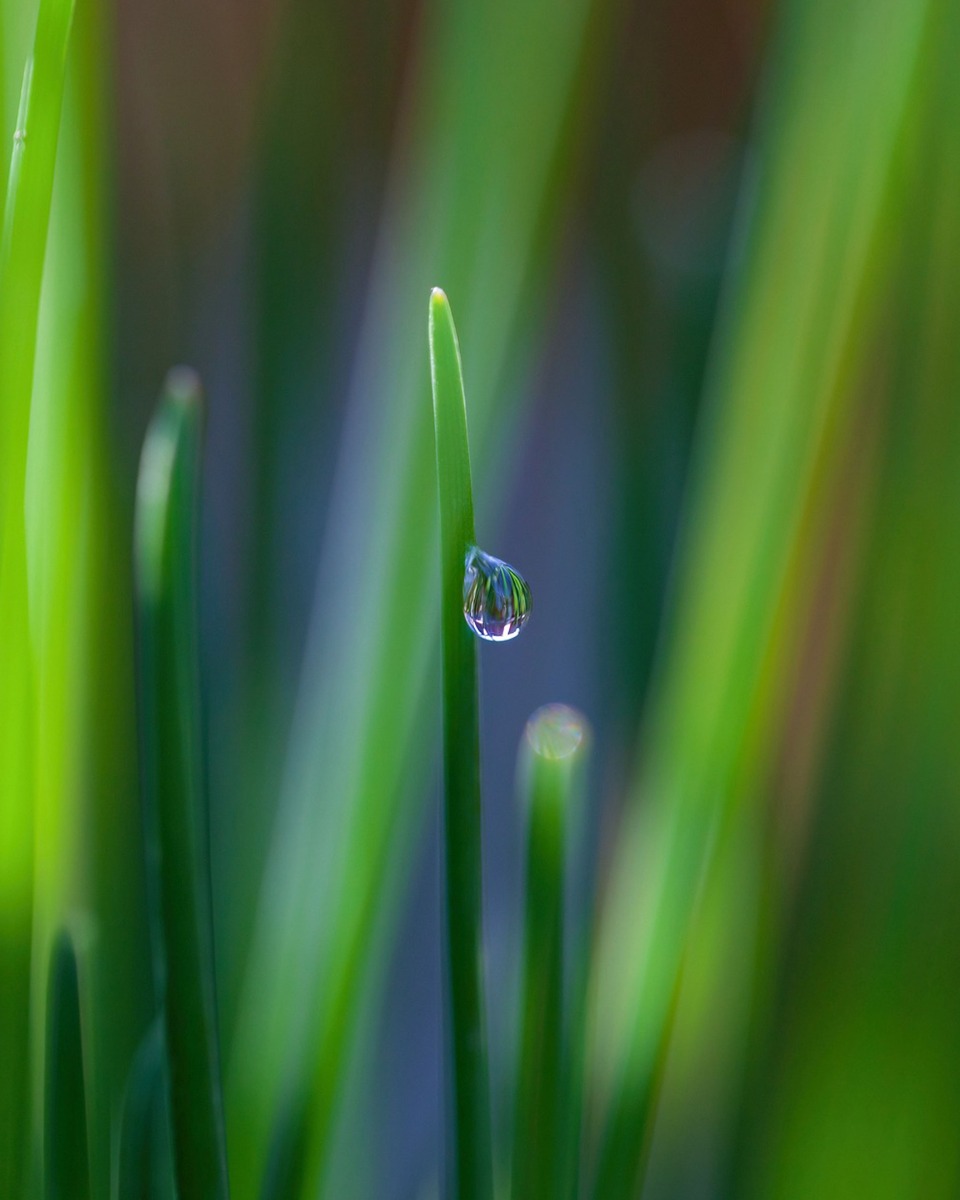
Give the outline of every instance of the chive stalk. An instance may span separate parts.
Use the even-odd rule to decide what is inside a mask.
[[[463,617],[463,591],[466,554],[475,541],[470,465],[460,350],[449,304],[443,291],[434,288],[430,298],[429,335],[439,493],[441,564],[441,626],[443,681],[443,745],[444,767],[443,839],[445,872],[446,1006],[453,1126],[449,1150],[450,1194],[460,1200],[488,1200],[492,1190],[492,1162],[483,965],[481,811],[476,644]]]
[[[226,1200],[228,1190],[214,987],[208,829],[201,770],[196,595],[196,509],[201,417],[200,386],[193,373],[181,368],[169,374],[161,401],[145,440],[138,479],[135,559],[140,641],[140,686],[144,813],[152,908],[154,972],[169,1058],[171,1116],[175,1173],[180,1200]]]
[[[87,1112],[78,968],[72,940],[64,930],[55,939],[51,955],[48,988],[44,1113],[44,1200],[88,1200],[91,1195]]]
[[[514,1200],[553,1200],[570,1195],[574,1157],[570,1153],[572,1114],[570,1082],[573,1059],[567,1037],[568,1014],[565,999],[565,885],[568,837],[575,797],[587,749],[587,724],[578,712],[564,705],[552,704],[539,709],[528,722],[521,745],[518,777],[527,819],[525,910],[519,1056],[517,1071],[511,1194]]]

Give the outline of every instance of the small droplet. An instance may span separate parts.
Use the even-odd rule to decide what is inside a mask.
[[[15,145],[21,145],[25,143],[27,134],[25,129],[19,128],[15,130],[13,139]]]
[[[513,567],[473,546],[467,554],[463,593],[464,615],[468,625],[481,639],[498,642],[510,640],[518,635],[531,612],[531,596],[528,584]]]

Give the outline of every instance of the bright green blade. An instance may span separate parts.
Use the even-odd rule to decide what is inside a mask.
[[[0,386],[4,477],[2,482],[4,553],[5,560],[22,542],[23,509],[31,394],[34,374],[37,327],[65,78],[67,45],[73,16],[73,0],[45,0],[39,11],[33,55],[26,66],[9,173],[0,256]]]
[[[202,411],[199,382],[192,372],[181,368],[170,373],[145,441],[138,479],[135,552],[140,654],[140,701],[147,856],[153,898],[153,946],[156,981],[170,1063],[170,1091],[175,1169],[181,1200],[225,1200],[228,1196],[213,969],[208,832],[201,763],[196,585],[197,489]]]
[[[142,826],[138,795],[132,599],[131,478],[111,424],[112,236],[110,231],[114,102],[112,7],[104,0],[86,0],[75,8],[38,330],[26,484],[31,620],[36,648],[35,929],[38,950],[65,919],[79,931],[92,922],[96,948],[84,957],[84,983],[89,1002],[91,1063],[90,1126],[94,1195],[103,1194],[111,1176],[111,1130],[131,1060],[153,1008],[143,883]]]
[[[33,872],[35,664],[28,600],[28,565],[25,514],[26,463],[39,310],[72,10],[71,0],[44,0],[39,9],[33,53],[25,72],[6,193],[0,253],[0,660],[4,664],[0,676],[0,1059],[5,1064],[0,1076],[0,1194],[18,1197],[29,1148],[28,1029]]]

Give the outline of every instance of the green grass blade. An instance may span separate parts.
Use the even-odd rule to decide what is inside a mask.
[[[28,600],[28,569],[25,521],[25,477],[38,318],[72,11],[72,0],[44,0],[39,9],[32,57],[25,72],[6,193],[0,251],[0,663],[0,893],[0,1060],[4,1065],[0,1077],[0,1195],[18,1197],[29,1144],[28,1023],[33,884],[34,666]]]
[[[903,138],[911,120],[928,4],[897,0],[881,11],[863,3],[845,9],[806,0],[789,8],[790,23],[772,107],[760,141],[748,236],[728,294],[710,380],[711,395],[701,428],[670,616],[647,715],[645,754],[613,868],[592,1007],[596,1108],[607,1110],[594,1195],[609,1200],[635,1196],[642,1185],[643,1126],[656,1061],[687,939],[721,819],[758,796],[776,739],[788,658],[797,635],[798,589],[824,462],[847,434],[854,409],[855,381],[871,351],[882,281],[889,271],[893,214],[901,181]]]
[[[957,523],[960,365],[955,333],[960,305],[960,149],[950,134],[960,116],[960,15],[953,5],[934,4],[917,79],[918,122],[910,134],[900,202],[889,218],[897,263],[883,291],[889,319],[877,330],[884,371],[871,375],[862,399],[867,434],[851,449],[849,465],[864,455],[873,485],[866,513],[862,574],[857,575],[835,706],[828,716],[823,755],[810,788],[802,878],[783,906],[790,933],[779,942],[747,1121],[740,1132],[734,1195],[776,1200],[862,1195],[884,1200],[910,1195],[946,1200],[960,1189],[960,1159],[956,1139],[960,1050],[953,1002],[960,983],[955,947],[960,931],[955,895],[958,834],[956,802],[960,752],[953,716],[960,702],[960,633],[954,600],[960,581],[960,527]]]
[[[54,942],[51,957],[48,993],[45,1072],[44,1133],[44,1200],[88,1200],[91,1195],[87,1112],[80,994],[77,962],[71,938],[62,930]]]
[[[450,1195],[465,1200],[490,1197],[492,1185],[489,1076],[486,1042],[482,900],[482,836],[476,641],[463,618],[463,591],[466,554],[475,541],[470,464],[460,352],[449,304],[443,292],[435,288],[430,298],[429,335],[439,495],[443,709],[445,914],[447,991],[447,1047],[450,1054],[453,1127],[450,1149]]]
[[[163,1028],[159,1018],[151,1028],[138,1050],[131,1068],[125,1092],[120,1130],[117,1178],[117,1200],[166,1200],[174,1195],[170,1154]]]
[[[96,951],[83,959],[91,1090],[89,1118],[94,1195],[105,1195],[110,1175],[110,1131],[132,1058],[153,1008],[144,910],[143,855],[130,852],[142,842],[140,806],[129,801],[138,791],[132,623],[117,617],[133,611],[130,522],[130,476],[110,423],[111,280],[113,267],[108,227],[112,192],[112,8],[103,0],[86,0],[75,8],[43,279],[31,413],[26,488],[30,623],[35,650],[34,945],[47,946],[58,927],[82,912],[96,927]],[[34,970],[34,1028],[41,1025],[38,963]]]
[[[153,891],[155,972],[169,1055],[175,1171],[181,1200],[224,1200],[228,1196],[213,969],[208,833],[201,769],[196,594],[196,515],[201,423],[200,383],[191,371],[172,371],[144,444],[138,481],[135,555],[140,645],[140,690],[147,853]]]
[[[568,844],[579,777],[585,766],[588,738],[586,721],[579,713],[563,705],[547,705],[530,717],[521,746],[520,769],[521,795],[527,810],[527,835],[524,942],[520,1034],[512,1163],[512,1196],[517,1200],[558,1200],[571,1194],[571,1127],[576,1109],[572,1088],[579,1048],[566,1045],[570,1014],[565,999],[565,886]]]
[[[0,252],[0,393],[2,397],[4,538],[11,537],[10,523],[22,524],[29,418],[41,287],[48,231],[65,78],[66,54],[73,14],[73,0],[48,0],[40,6],[33,55],[26,68],[10,166]]]

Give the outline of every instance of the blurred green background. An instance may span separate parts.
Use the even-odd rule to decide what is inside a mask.
[[[575,0],[167,1],[76,0],[57,129],[57,61],[37,34],[37,127],[18,122],[18,96],[38,17],[35,0],[0,0],[0,94],[5,212],[0,288],[0,1196],[30,1195],[39,1176],[46,968],[57,928],[70,928],[80,962],[93,1196],[114,1194],[119,1116],[133,1058],[153,1019],[139,788],[132,552],[134,493],[141,442],[167,368],[189,362],[205,383],[200,609],[205,771],[209,791],[217,989],[231,1186],[237,1200],[259,1198],[279,1120],[307,1095],[305,1197],[423,1199],[443,1190],[443,1114],[438,836],[439,657],[436,504],[426,327],[429,288],[447,290],[461,335],[480,541],[530,580],[535,613],[515,645],[481,647],[487,949],[495,1131],[506,1156],[521,944],[524,818],[514,788],[517,742],[529,713],[550,700],[578,705],[594,728],[593,763],[571,863],[571,931],[589,943],[582,1196],[953,1198],[960,1188],[960,738],[960,141],[960,9],[946,0]],[[56,151],[48,236],[41,156]]]

